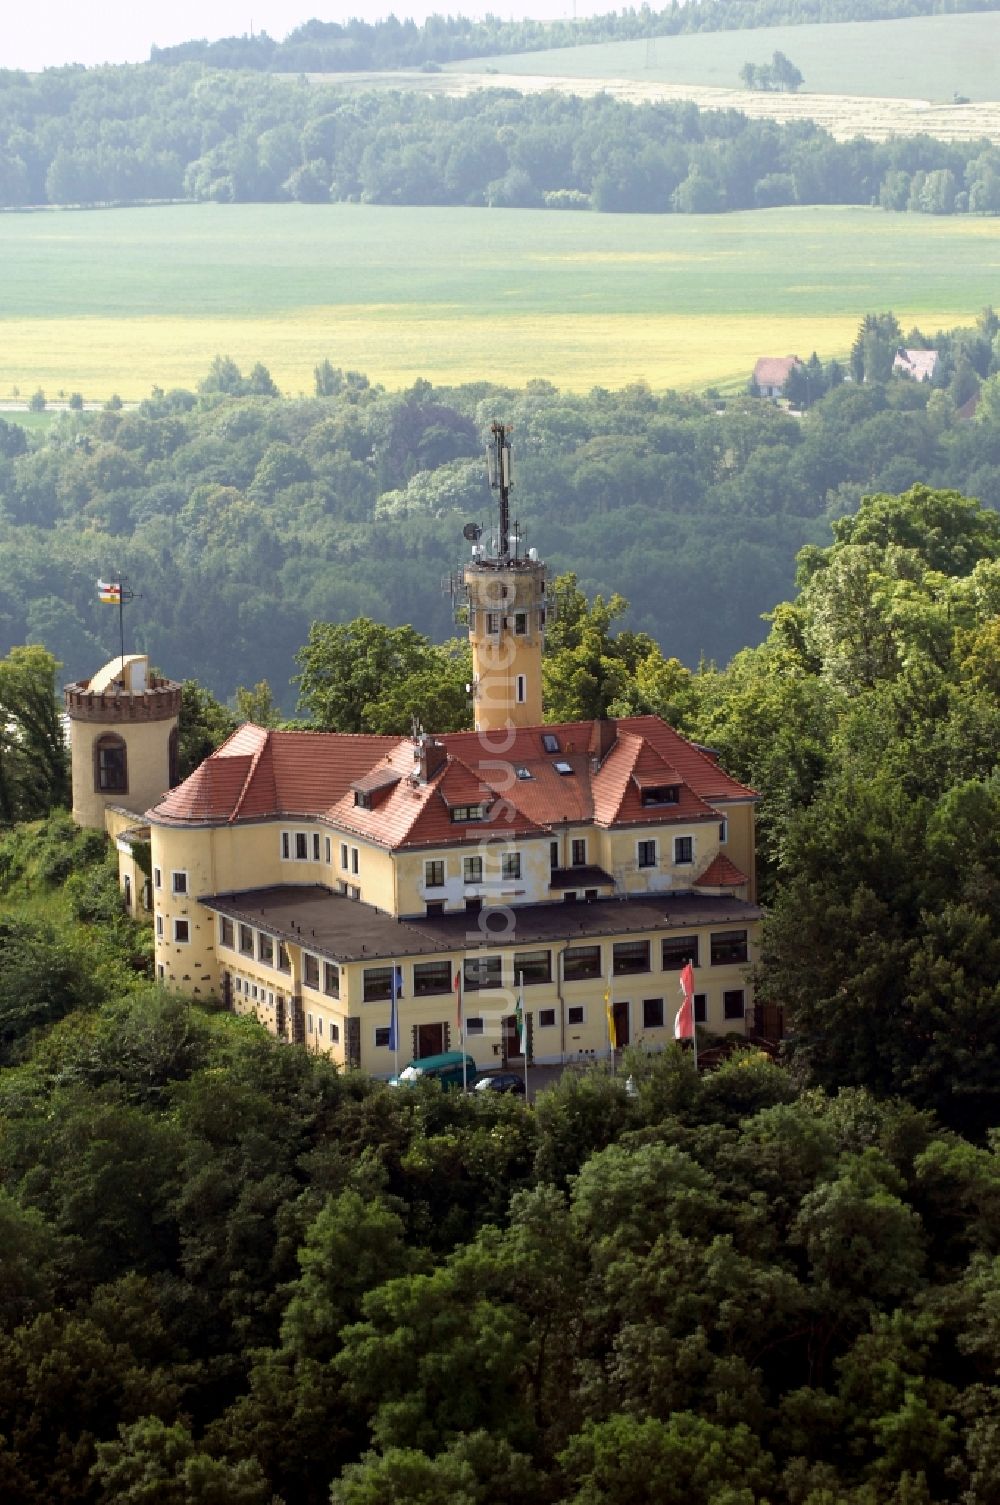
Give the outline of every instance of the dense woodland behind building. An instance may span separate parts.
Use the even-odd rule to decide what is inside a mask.
[[[830,520],[854,511],[865,492],[899,492],[916,483],[952,487],[996,507],[1000,502],[1000,436],[997,319],[988,309],[975,325],[933,338],[942,355],[932,384],[889,376],[895,347],[925,340],[884,315],[865,320],[849,365],[810,360],[802,377],[808,409],[801,418],[751,396],[717,411],[714,401],[636,387],[572,397],[538,381],[522,391],[436,389],[422,380],[404,393],[388,393],[323,361],[317,369],[317,399],[281,400],[263,365],[243,375],[224,357],[216,361],[200,392],[156,392],[135,411],[113,406],[98,414],[66,412],[44,436],[28,439],[14,421],[0,421],[0,652],[23,642],[43,642],[64,664],[68,678],[89,674],[115,647],[117,624],[96,600],[94,581],[118,565],[143,595],[129,617],[130,640],[170,674],[198,679],[224,700],[241,684],[267,678],[286,713],[294,706],[293,658],[315,620],[341,622],[363,615],[392,625],[407,623],[439,642],[456,630],[441,579],[463,556],[462,525],[489,512],[481,436],[498,413],[516,427],[514,510],[555,572],[574,572],[586,594],[619,592],[631,602],[628,622],[691,667],[703,656],[721,663],[762,635],[761,616],[791,592],[795,551],[805,543],[828,543]],[[974,419],[958,410],[979,394]]]

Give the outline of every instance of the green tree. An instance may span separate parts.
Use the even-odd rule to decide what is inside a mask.
[[[61,665],[44,647],[36,644],[13,648],[0,663],[0,822],[35,818],[69,801],[69,767],[55,687],[56,676]]]
[[[211,1505],[274,1505],[274,1499],[255,1459],[234,1463],[222,1462],[199,1449],[186,1426],[178,1422],[171,1426],[152,1416],[119,1426],[119,1440],[98,1444],[91,1477],[101,1490],[100,1499],[110,1505]]]
[[[472,674],[464,646],[436,647],[410,626],[391,628],[361,616],[348,624],[312,623],[307,644],[295,655],[303,670],[296,680],[300,688],[299,709],[305,711],[315,725],[325,730],[406,734],[415,715],[436,731],[467,723],[469,712],[465,686]]]

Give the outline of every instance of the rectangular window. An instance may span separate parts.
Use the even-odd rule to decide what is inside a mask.
[[[319,1037],[322,1037],[324,1033],[324,1023],[323,1016],[317,1014],[317,1033]]]
[[[172,880],[171,884],[173,895],[186,895],[188,891],[188,875],[186,871],[174,871],[171,876]]]
[[[699,967],[699,947],[697,935],[665,936],[661,942],[661,966],[664,971],[680,971],[689,961],[693,967]]]
[[[748,960],[747,941],[747,931],[743,929],[711,933],[711,965],[722,965],[744,963]]]
[[[526,635],[527,631],[527,612],[515,612],[514,617],[514,629],[515,635]]]
[[[445,882],[445,864],[443,860],[427,860],[425,864],[425,886],[429,888],[438,887],[443,887]]]
[[[465,857],[463,861],[463,876],[465,884],[480,884],[483,880],[483,859],[479,856]]]
[[[189,943],[190,937],[189,921],[185,919],[175,919],[173,923],[174,933],[174,942],[184,944]]]
[[[338,1024],[331,1022],[329,1026],[329,1037],[332,1043],[336,1044],[339,1043],[340,1037],[340,1029]]]
[[[308,856],[308,840],[306,832],[298,831],[294,833],[294,851],[296,860],[307,860]]]
[[[515,678],[515,701],[519,704],[524,704],[526,700],[526,677],[522,674],[518,674]]]
[[[365,1002],[370,1002],[388,1000],[391,995],[392,968],[388,967],[373,967],[364,969],[364,980],[363,997]]]
[[[641,795],[641,804],[646,807],[677,804],[679,800],[679,786],[665,785],[643,788]]]
[[[563,956],[563,975],[566,982],[600,978],[602,974],[602,949],[600,945],[587,945],[567,948]]]
[[[332,864],[332,842],[330,837],[326,836],[324,839],[324,859],[326,864]]]
[[[647,840],[638,842],[637,849],[637,860],[639,869],[654,868],[657,863],[657,845],[655,840]]]
[[[415,997],[446,994],[452,990],[453,978],[450,961],[415,962],[413,970],[413,991]]]
[[[500,613],[495,611],[486,611],[486,634],[495,636],[499,634],[500,628]]]
[[[425,908],[425,913],[427,917],[438,917],[443,915],[445,911],[445,905],[443,900],[427,901]]]
[[[281,848],[281,860],[290,860],[291,856],[291,833],[287,831],[282,831],[280,836]]]
[[[583,1006],[570,1006],[567,1010],[567,1022],[569,1026],[578,1025],[584,1024],[584,1010]]]
[[[622,941],[613,944],[613,972],[615,976],[650,971],[650,943],[646,941]]]
[[[501,876],[503,880],[521,879],[521,854],[517,852],[502,852],[501,857]]]
[[[554,871],[559,867],[559,844],[556,840],[550,843],[550,869]]]
[[[361,892],[360,887],[352,885],[348,885],[348,897],[355,901],[359,901],[361,897]]]
[[[269,966],[273,966],[274,954],[274,937],[260,932],[258,935],[258,959],[263,963]]]
[[[157,937],[162,938],[164,933],[163,915],[157,914],[155,918],[155,927]]]
[[[703,1024],[707,1022],[707,995],[703,993],[694,994],[694,1012],[695,1022]]]
[[[359,872],[359,849],[355,847],[351,847],[351,872],[356,876]]]
[[[502,971],[501,956],[481,956],[465,960],[463,969],[464,979],[465,990],[499,988],[502,981]]]
[[[374,1031],[374,1042],[376,1048],[388,1048],[390,1041],[390,1028],[387,1026],[377,1026]]]
[[[318,862],[320,858],[321,845],[319,833],[312,833],[312,852],[313,860]]]
[[[554,1027],[556,1021],[554,1008],[547,1008],[538,1011],[538,1024],[539,1028],[545,1028]]]
[[[466,1031],[469,1036],[477,1035],[482,1036],[484,1032],[484,1020],[480,1017],[466,1017],[465,1021]]]
[[[165,977],[165,968],[163,963],[157,963],[157,975],[159,980],[163,981]]]
[[[724,1011],[724,1019],[729,1020],[743,1019],[745,1014],[744,989],[725,990],[723,995]]]
[[[307,1013],[307,1033],[312,1035],[314,1026],[312,1013]]]
[[[162,886],[162,875],[160,867],[154,867],[153,872],[153,884],[155,889],[160,889]]]
[[[320,964],[319,959],[307,953],[303,957],[303,981],[306,986],[318,991],[320,984]]]
[[[571,861],[573,866],[581,866],[586,865],[587,859],[587,844],[586,839],[573,839],[571,846]]]
[[[664,1023],[664,1003],[662,998],[643,999],[643,1029],[662,1028]]]
[[[513,967],[515,986],[521,981],[526,985],[551,982],[551,952],[546,949],[514,953]]]
[[[323,992],[331,997],[340,998],[340,970],[338,966],[326,961],[323,968]]]
[[[340,848],[340,858],[341,868],[346,871],[349,865],[348,858],[348,847],[346,843],[341,843]]]
[[[724,818],[719,822],[719,844],[723,845],[727,844],[728,838],[728,820]]]
[[[290,958],[284,943],[279,941],[277,955],[277,966],[279,970],[286,972],[291,972]]]
[[[693,860],[693,838],[688,836],[674,838],[674,865],[690,864]]]
[[[480,805],[468,805],[456,806],[451,809],[450,815],[453,823],[476,822],[483,821],[486,817],[486,806]]]
[[[233,950],[234,944],[234,925],[232,919],[224,916],[219,916],[219,945]]]
[[[242,923],[239,927],[239,951],[243,956],[253,957],[254,953],[254,933],[252,928]]]

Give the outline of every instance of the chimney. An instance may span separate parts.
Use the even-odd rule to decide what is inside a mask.
[[[593,721],[588,751],[593,759],[595,770],[602,763],[617,741],[617,730],[615,721],[605,716],[601,716]]]
[[[437,774],[447,761],[447,752],[444,745],[426,733],[421,733],[414,746],[416,770],[419,782],[425,785]]]

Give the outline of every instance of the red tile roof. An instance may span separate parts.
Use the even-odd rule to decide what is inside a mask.
[[[694,888],[712,888],[742,886],[748,882],[748,877],[724,854],[718,853],[704,872],[694,880]]]
[[[286,815],[317,818],[388,848],[482,841],[487,823],[452,820],[455,807],[483,805],[502,815],[505,835],[539,836],[562,824],[651,824],[716,819],[715,801],[753,800],[754,792],[728,776],[713,759],[653,715],[612,722],[616,740],[602,762],[596,765],[588,749],[600,745],[594,721],[525,728],[513,732],[510,745],[471,731],[440,736],[448,758],[430,778],[421,783],[410,738],[272,731],[245,725],[148,814],[157,823],[228,823]],[[671,805],[643,806],[641,790],[659,785],[677,787],[679,800]],[[386,790],[372,810],[354,804],[354,788]],[[543,750],[542,735],[557,739],[558,753]],[[606,744],[610,739],[607,726],[600,730]]]
[[[753,381],[759,387],[782,387],[791,371],[794,367],[802,364],[798,356],[792,355],[784,357],[760,357],[754,366]]]

